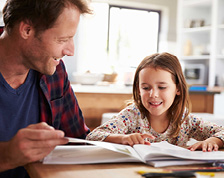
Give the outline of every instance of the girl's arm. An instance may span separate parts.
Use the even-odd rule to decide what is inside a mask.
[[[134,104],[128,106],[119,113],[103,124],[95,129],[90,133],[88,134],[86,138],[87,140],[104,141],[109,135],[116,134],[123,134],[121,135],[133,133],[135,130],[137,134],[138,133],[142,133],[141,130],[138,132],[136,130],[140,125],[144,125],[144,124],[138,109],[137,110]]]
[[[216,151],[220,148],[223,147],[224,139],[224,128],[214,123],[206,121],[201,118],[198,118],[198,117],[191,114],[189,115],[190,119],[189,121],[190,125],[191,131],[189,135],[191,135],[191,137],[199,141],[199,142],[196,143],[189,147],[189,149],[193,151],[197,149],[201,149],[203,151],[212,151],[212,150]]]

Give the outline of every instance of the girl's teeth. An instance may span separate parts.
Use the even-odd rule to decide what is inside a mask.
[[[152,105],[158,105],[162,102],[157,103],[153,103],[151,102]]]

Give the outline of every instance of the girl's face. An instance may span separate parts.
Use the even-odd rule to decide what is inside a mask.
[[[177,87],[172,78],[172,77],[171,73],[165,70],[159,69],[155,69],[151,67],[147,67],[143,69],[142,69],[139,74],[139,95],[140,95],[143,106],[149,111],[150,118],[154,118],[158,117],[166,119],[168,110],[172,104],[174,100],[176,95],[180,95],[180,93]]]

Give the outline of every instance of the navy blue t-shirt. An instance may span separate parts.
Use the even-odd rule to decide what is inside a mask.
[[[39,121],[39,103],[38,90],[37,86],[38,86],[37,72],[33,70],[30,70],[27,77],[25,82],[18,89],[14,89],[8,84],[0,73],[0,141],[8,141],[16,134],[19,129],[24,128],[31,124],[38,123]],[[0,178],[6,177],[9,178],[11,177],[16,178],[21,178],[28,177],[24,167],[20,167],[15,169],[0,173]]]

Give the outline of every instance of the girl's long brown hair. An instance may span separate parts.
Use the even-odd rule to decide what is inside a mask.
[[[172,78],[173,80],[180,92],[180,95],[176,95],[176,96],[173,103],[169,109],[168,112],[168,117],[170,120],[173,129],[170,135],[172,138],[177,137],[178,134],[180,130],[182,122],[183,122],[190,112],[191,110],[191,106],[188,91],[188,87],[184,76],[182,70],[180,63],[177,57],[173,55],[166,52],[162,53],[156,53],[152,55],[145,57],[141,62],[137,68],[135,73],[133,87],[133,96],[135,104],[137,105],[139,109],[142,114],[142,117],[148,117],[149,113],[147,109],[143,106],[140,96],[139,91],[139,75],[140,71],[146,67],[152,67],[156,69],[161,69],[169,72],[172,74]],[[185,115],[183,121],[182,118],[185,111]]]

